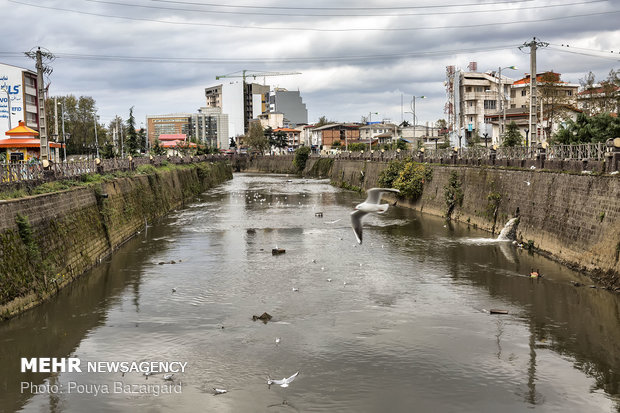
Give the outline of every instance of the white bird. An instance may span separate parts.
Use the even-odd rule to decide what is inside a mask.
[[[384,192],[400,193],[400,190],[389,188],[372,188],[367,191],[367,199],[362,203],[357,205],[351,215],[352,226],[358,243],[362,244],[362,218],[369,213],[384,213],[387,211],[389,204],[380,204],[381,198],[381,194]]]
[[[298,376],[299,372],[299,371],[287,378],[284,378],[280,380],[275,380],[268,378],[267,383],[269,385],[275,384],[279,385],[284,388],[289,386],[290,383]]]
[[[537,168],[533,165],[529,168],[532,170],[536,169]]]
[[[277,344],[279,344],[281,340],[281,339],[280,337],[276,337],[275,342]]]
[[[528,185],[526,186],[530,186],[531,184],[531,182],[527,181],[523,181]]]
[[[168,381],[172,381],[173,379],[174,374],[165,374],[163,377],[164,380]]]
[[[223,389],[213,388],[213,389],[215,393],[215,395],[227,393],[227,390]]]
[[[332,282],[332,279],[331,278],[327,278],[327,280],[328,282]]]
[[[292,290],[294,292],[299,292],[299,289],[295,287],[293,287]]]

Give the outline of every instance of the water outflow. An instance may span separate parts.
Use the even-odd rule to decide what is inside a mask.
[[[518,218],[511,218],[506,224],[499,234],[497,239],[501,241],[507,241],[514,240],[516,236],[516,229],[518,222]]]

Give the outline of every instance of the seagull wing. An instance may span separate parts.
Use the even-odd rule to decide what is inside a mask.
[[[368,203],[375,204],[379,204],[381,200],[381,193],[384,192],[400,193],[400,191],[396,189],[390,188],[372,188],[367,191],[367,198],[365,202]]]
[[[362,242],[362,219],[366,214],[366,212],[360,210],[356,210],[351,213],[351,219],[352,227],[358,243],[361,244]]]
[[[281,385],[286,383],[286,379],[276,380],[278,379],[269,379],[268,382],[269,385],[274,384]]]
[[[298,376],[299,372],[299,371],[297,372],[291,376],[289,378],[285,379],[286,383],[290,383]]]

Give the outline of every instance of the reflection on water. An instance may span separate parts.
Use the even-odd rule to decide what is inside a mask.
[[[0,411],[215,411],[244,412],[298,411],[353,412],[400,411],[521,412],[527,407],[542,411],[620,411],[620,299],[604,290],[572,287],[571,281],[587,282],[574,272],[464,225],[447,225],[439,219],[400,208],[390,208],[385,215],[365,218],[365,244],[357,245],[349,223],[349,213],[362,196],[334,188],[326,182],[285,177],[239,174],[232,181],[200,196],[187,208],[177,211],[128,242],[116,255],[65,290],[51,302],[0,325]],[[86,385],[164,383],[163,375],[98,373],[20,374],[19,357],[78,357],[84,361],[187,361],[188,369],[175,377],[175,384],[182,383],[182,394],[154,396],[150,394],[21,394],[20,382],[47,383],[67,387],[71,381]],[[285,378],[299,370],[301,375],[287,388],[267,387],[266,377]],[[267,312],[274,317],[268,323],[252,322],[252,315]],[[509,315],[488,315],[488,308],[508,309]],[[527,274],[536,267],[545,277],[533,281]],[[225,388],[229,392],[214,397],[212,388]],[[287,250],[277,257],[270,253],[277,246]]]

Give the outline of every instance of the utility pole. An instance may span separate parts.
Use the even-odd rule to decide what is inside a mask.
[[[49,147],[46,130],[45,107],[45,102],[44,71],[42,60],[42,54],[39,46],[36,55],[37,82],[38,90],[38,95],[39,113],[38,113],[40,145],[40,160],[43,161],[49,160]]]
[[[532,41],[528,43],[524,43],[519,49],[523,47],[530,47],[530,92],[529,111],[528,130],[532,131],[529,145],[527,135],[526,133],[526,147],[530,146],[535,136],[538,138],[538,134],[536,110],[537,91],[536,88],[536,51],[538,47],[547,47],[549,43],[537,41],[535,36]],[[533,133],[532,124],[536,130],[536,134]]]

